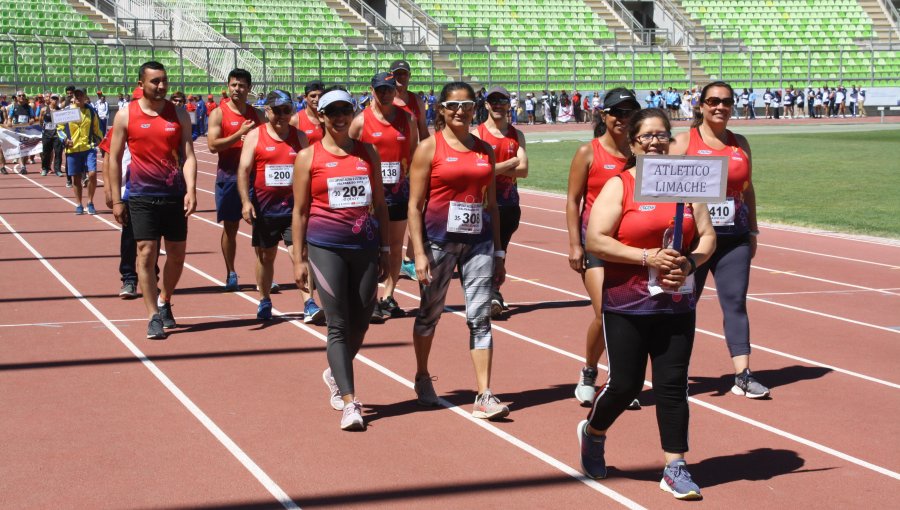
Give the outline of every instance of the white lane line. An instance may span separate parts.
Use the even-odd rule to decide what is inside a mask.
[[[811,251],[764,243],[759,243],[759,246],[778,249],[795,252],[817,256],[831,258],[848,261],[884,267],[891,269],[898,269],[900,266],[896,265],[888,264],[850,257],[846,257],[824,253]]]
[[[815,315],[866,327],[880,330],[896,334],[900,334],[900,330],[891,329],[891,328],[868,323],[851,319],[844,317],[790,305],[780,303],[748,295],[748,300],[753,301],[760,302],[801,312]],[[564,257],[568,258],[568,254],[513,242],[510,242],[511,245]],[[883,294],[885,292],[874,289],[864,288],[867,290],[875,291]],[[709,287],[703,287],[708,290],[715,290]]]
[[[101,324],[101,321],[91,320],[83,321],[69,321],[29,323],[0,324],[0,328],[23,327],[61,327],[65,325],[90,324]],[[257,314],[229,314],[227,315],[184,316],[178,316],[178,320],[195,320],[200,319],[204,320],[211,319],[230,319],[255,318]],[[144,322],[148,321],[146,317],[139,318],[119,319],[108,319],[113,323]],[[288,312],[288,315],[298,314],[302,311]]]
[[[881,290],[869,287],[863,286],[837,281],[801,274],[793,272],[794,271],[788,272],[756,265],[751,265],[752,268],[765,271],[775,272],[786,275],[836,285],[863,290],[876,292],[887,295],[900,296],[900,294]]]
[[[868,236],[816,229],[787,225],[765,223],[760,225],[762,227],[785,232],[798,233],[815,236],[872,244],[880,246],[896,248],[900,247],[900,240],[886,239]]]
[[[748,296],[766,297],[767,296],[789,296],[812,295],[827,295],[831,294],[836,295],[847,295],[862,294],[870,292],[896,291],[900,291],[900,288],[886,288],[878,289],[876,288],[871,291],[863,290],[833,290],[811,291],[781,292],[755,293],[748,293]]]
[[[229,436],[211,419],[115,325],[111,322],[60,273],[0,215],[0,221],[62,285],[110,331],[193,416],[238,460],[286,510],[299,510],[299,507]],[[106,220],[98,216],[97,219]]]
[[[521,221],[520,220],[520,224],[526,225],[534,227],[539,228],[556,231],[566,233],[568,233],[568,230],[560,228],[543,225]]]
[[[489,423],[472,417],[470,413],[441,398],[442,405],[459,416],[495,435],[547,464],[559,470],[584,484],[594,490],[633,510],[644,510],[642,506],[623,495],[586,476],[563,462]],[[358,353],[356,359],[410,389],[414,388],[413,381],[406,379],[380,364]],[[311,334],[323,342],[327,342],[327,337],[317,330],[313,329],[299,321],[291,320],[289,323]],[[224,286],[224,282],[217,279],[186,262],[184,267],[218,286]],[[75,206],[75,204],[61,195],[24,176],[29,181]],[[231,293],[257,305],[259,301],[243,292]],[[100,216],[94,217],[117,229],[117,225]],[[218,227],[223,228],[219,224],[195,215],[195,217]],[[284,508],[298,508],[288,497],[287,503],[293,504]],[[251,237],[243,232],[238,232],[243,236]],[[283,314],[273,308],[273,313]],[[109,327],[116,328],[110,322]],[[166,376],[160,371],[161,376]]]
[[[532,209],[561,214],[565,214],[566,212],[564,210],[560,210],[545,208],[534,206],[520,204],[520,207]]]

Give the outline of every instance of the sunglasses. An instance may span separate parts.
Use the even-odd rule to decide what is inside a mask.
[[[670,142],[672,138],[669,133],[651,133],[640,135],[635,137],[635,139],[643,144],[649,144],[654,139],[661,143],[666,143]]]
[[[274,115],[279,116],[287,116],[293,114],[293,109],[289,106],[277,106],[275,107],[270,107],[270,108]]]
[[[172,101],[174,103],[183,103],[184,101],[183,99],[173,98]]]
[[[618,118],[627,118],[633,114],[638,110],[634,109],[610,108],[603,111]]]
[[[735,102],[734,97],[725,98],[711,97],[707,97],[704,101],[705,104],[710,107],[716,107],[720,105],[724,105],[726,107],[730,107],[734,106]]]
[[[504,106],[510,104],[510,100],[505,98],[492,98],[487,101],[491,106]]]
[[[323,112],[325,116],[329,117],[348,116],[353,115],[354,109],[352,105],[348,105],[346,106],[336,107],[332,107],[326,108]]]
[[[469,100],[464,101],[445,101],[440,104],[446,109],[454,112],[461,109],[465,112],[472,111],[475,106],[475,101]]]

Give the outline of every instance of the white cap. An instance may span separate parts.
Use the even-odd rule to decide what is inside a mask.
[[[350,95],[347,91],[337,89],[329,92],[323,95],[319,98],[318,109],[319,113],[324,111],[328,105],[338,102],[344,102],[352,105],[352,99]]]

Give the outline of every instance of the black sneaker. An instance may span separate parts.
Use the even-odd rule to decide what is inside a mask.
[[[159,314],[154,314],[148,323],[147,336],[148,339],[161,340],[165,339],[167,335],[163,327],[163,322]]]
[[[380,307],[383,316],[387,316],[391,318],[400,318],[405,317],[405,311],[403,310],[392,296],[387,296],[380,301],[378,306]]]
[[[176,321],[172,313],[172,305],[169,303],[167,303],[159,306],[159,316],[165,329],[172,329],[177,327]]]
[[[8,175],[8,171],[6,167],[7,166],[0,165],[0,174],[7,175]]]
[[[380,305],[378,301],[376,301],[370,319],[370,323],[377,324],[383,324],[385,321]]]

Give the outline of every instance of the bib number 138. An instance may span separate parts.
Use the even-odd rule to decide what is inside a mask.
[[[351,177],[338,177],[327,179],[329,198],[329,204],[332,209],[336,209],[367,206],[371,204],[371,184],[368,176],[355,176]]]

